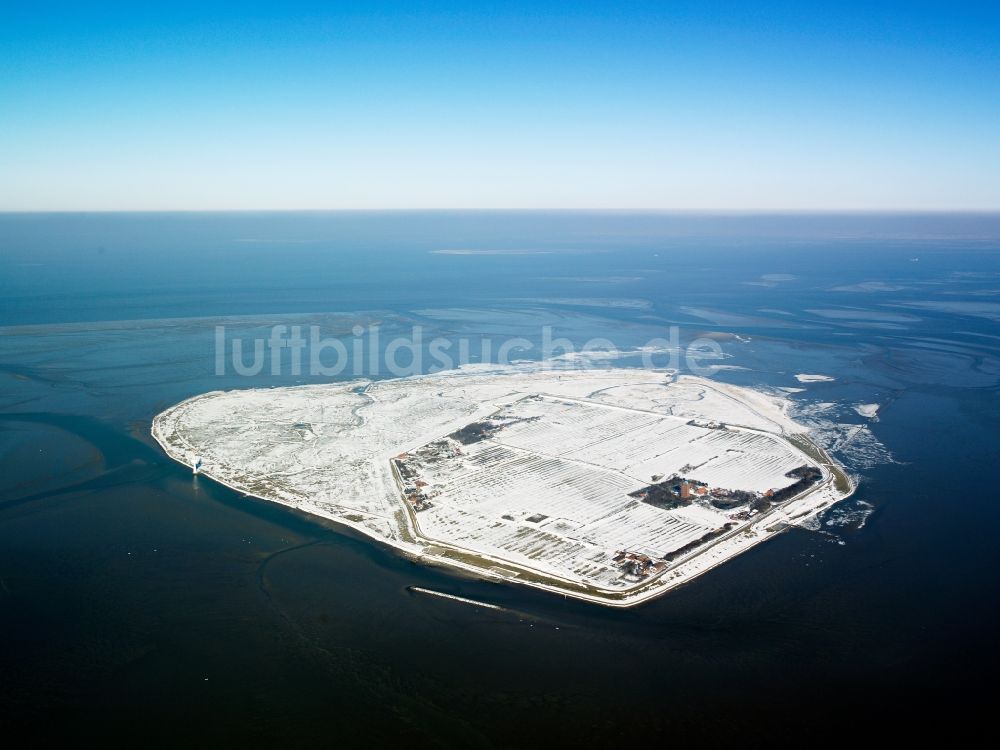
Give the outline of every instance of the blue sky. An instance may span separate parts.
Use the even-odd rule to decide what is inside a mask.
[[[305,208],[614,208],[757,210],[1000,209],[1000,3],[925,2],[861,3],[519,3],[170,3],[149,10],[140,3],[3,3],[0,7],[0,210],[286,209]]]

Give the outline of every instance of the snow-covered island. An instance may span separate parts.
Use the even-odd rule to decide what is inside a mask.
[[[700,378],[639,369],[552,370],[529,366],[481,367],[403,379],[208,393],[179,403],[155,417],[151,433],[172,458],[236,490],[346,525],[420,560],[612,606],[631,606],[669,591],[793,525],[800,524],[854,492],[850,477],[787,416],[788,402],[780,397]]]

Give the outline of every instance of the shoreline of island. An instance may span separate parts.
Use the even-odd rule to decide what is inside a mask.
[[[240,480],[214,472],[211,466],[203,467],[199,473],[238,493],[266,502],[274,503],[359,534],[412,561],[458,571],[484,580],[521,585],[600,605],[621,608],[636,606],[684,585],[765,541],[799,524],[854,493],[854,483],[840,465],[803,433],[780,436],[801,451],[805,449],[816,461],[823,474],[820,482],[746,523],[724,532],[714,539],[671,562],[662,572],[629,588],[615,590],[588,585],[516,562],[438,539],[421,536],[415,513],[404,501],[400,500],[410,539],[381,536],[364,523],[366,514],[335,513],[307,501],[294,501],[275,492],[265,493],[255,488],[253,479]],[[197,448],[169,429],[174,415],[200,401],[234,393],[215,391],[195,396],[170,407],[154,417],[151,429],[152,436],[170,458],[193,469]],[[743,389],[722,384],[729,398]],[[299,386],[314,389],[328,386]]]

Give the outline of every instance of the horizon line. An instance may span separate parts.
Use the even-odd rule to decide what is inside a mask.
[[[753,215],[1000,215],[1000,207],[990,208],[659,208],[637,207],[622,208],[580,207],[429,207],[411,208],[389,207],[372,208],[352,207],[331,208],[92,208],[0,209],[0,215],[33,215],[56,214],[70,215],[89,214],[164,214],[339,213],[582,213],[637,214],[712,215],[722,216]]]

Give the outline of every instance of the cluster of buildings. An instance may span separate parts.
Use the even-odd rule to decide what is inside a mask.
[[[666,569],[667,563],[663,560],[656,560],[644,554],[622,550],[616,553],[612,560],[627,578],[642,579]]]
[[[434,464],[444,460],[451,459],[462,454],[461,448],[452,439],[441,439],[428,444],[412,452],[403,452],[390,460],[405,499],[414,510],[419,512],[433,506],[431,500],[438,492],[428,489],[428,483],[420,478],[419,466],[426,464]]]
[[[706,483],[693,480],[682,480],[676,488],[678,496],[682,499],[692,499],[696,497],[704,496],[709,493],[709,489]]]
[[[391,463],[402,489],[402,494],[409,505],[416,511],[424,510],[432,506],[430,493],[426,489],[428,483],[420,479],[415,469],[410,463],[411,456],[407,453],[402,453],[392,459]]]
[[[662,475],[654,476],[652,484],[629,494],[651,504],[667,508],[689,505],[697,498],[708,496],[712,491],[705,482],[686,478],[675,474],[666,480],[662,480]]]

